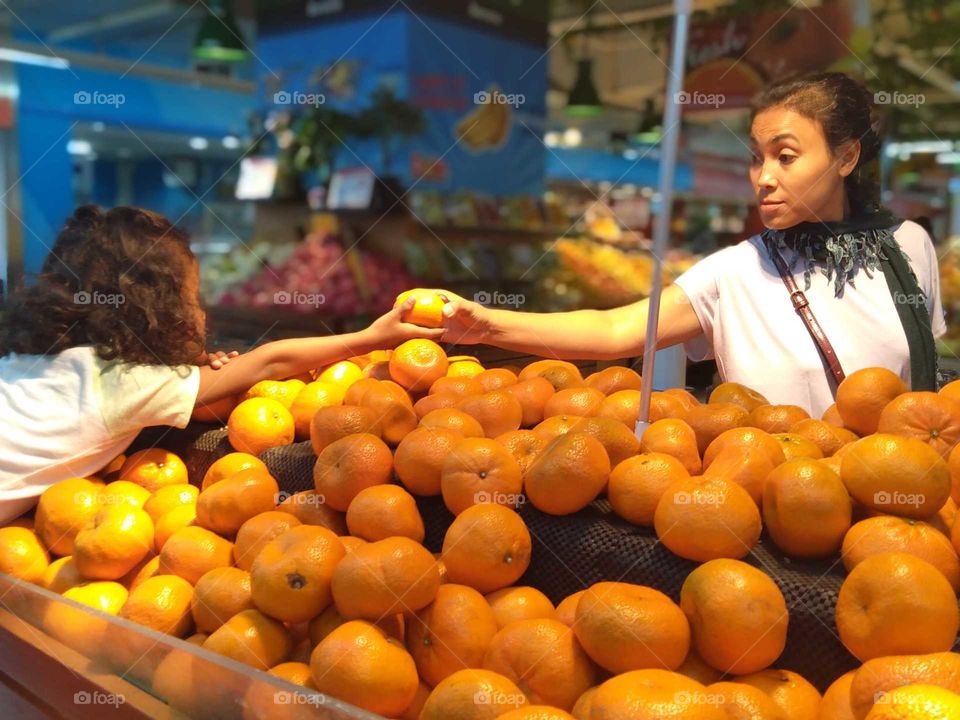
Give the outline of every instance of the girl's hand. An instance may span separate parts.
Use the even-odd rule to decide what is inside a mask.
[[[215,351],[211,353],[204,352],[198,359],[196,365],[204,366],[208,366],[215,370],[220,369],[230,362],[230,360],[239,356],[239,351],[233,351],[228,352],[220,351]]]
[[[394,308],[377,319],[365,331],[374,347],[383,349],[392,348],[407,340],[417,338],[426,338],[439,341],[445,333],[444,328],[428,328],[402,321],[402,314],[412,308],[416,301],[414,297],[409,297],[403,304]]]

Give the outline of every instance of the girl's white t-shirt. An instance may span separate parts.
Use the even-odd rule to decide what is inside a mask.
[[[722,381],[741,383],[763,394],[771,404],[796,404],[818,419],[833,402],[837,384],[824,366],[816,344],[792,304],[789,294],[759,235],[709,255],[674,280],[689,299],[704,332],[684,345],[690,359],[696,361],[715,358]],[[855,277],[855,286],[846,285],[842,299],[835,297],[833,280],[828,281],[817,265],[810,289],[805,291],[812,310],[836,352],[846,376],[865,367],[886,367],[910,384],[910,359],[906,336],[881,268],[869,275],[862,268]],[[907,220],[895,229],[894,237],[906,253],[926,299],[935,339],[947,332],[941,301],[937,255],[927,232],[917,224]],[[801,291],[805,288],[802,260],[793,265],[795,254],[789,251],[782,253]]]
[[[5,420],[0,439],[0,525],[29,510],[47,487],[65,478],[89,476],[99,470],[125,450],[144,427],[166,425],[182,428],[188,424],[199,392],[199,367],[190,365],[176,366],[134,364],[102,361],[91,346],[78,346],[51,356],[10,354],[0,359],[0,416]]]

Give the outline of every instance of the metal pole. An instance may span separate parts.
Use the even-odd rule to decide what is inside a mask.
[[[635,434],[639,439],[649,424],[649,413],[654,373],[654,363],[662,286],[662,258],[668,245],[679,134],[680,106],[678,99],[683,87],[689,16],[691,11],[691,0],[674,0],[675,18],[671,58],[664,105],[664,133],[661,143],[659,179],[660,210],[655,217],[653,253],[654,257],[653,282],[649,303],[649,310],[642,371],[642,382],[639,413]]]

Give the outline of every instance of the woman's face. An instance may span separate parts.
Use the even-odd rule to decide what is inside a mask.
[[[826,221],[843,219],[845,205],[844,178],[854,170],[859,153],[859,141],[851,141],[835,151],[831,151],[820,124],[788,108],[774,107],[757,113],[752,124],[751,141],[752,158],[750,176],[758,201],[760,218],[767,228],[784,229],[805,221]]]

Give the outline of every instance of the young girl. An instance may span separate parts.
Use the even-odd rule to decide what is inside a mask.
[[[342,359],[393,346],[412,337],[436,337],[443,332],[401,322],[401,314],[413,300],[381,317],[363,331],[337,336],[282,340],[262,345],[243,355],[205,352],[205,316],[199,297],[199,269],[186,235],[160,215],[128,206],[105,211],[86,205],[77,209],[57,238],[37,282],[11,299],[0,326],[0,409],[5,427],[0,440],[0,524],[30,509],[44,489],[64,478],[89,476],[125,450],[143,428],[156,425],[187,426],[195,409],[242,392],[260,380],[288,378]]]

